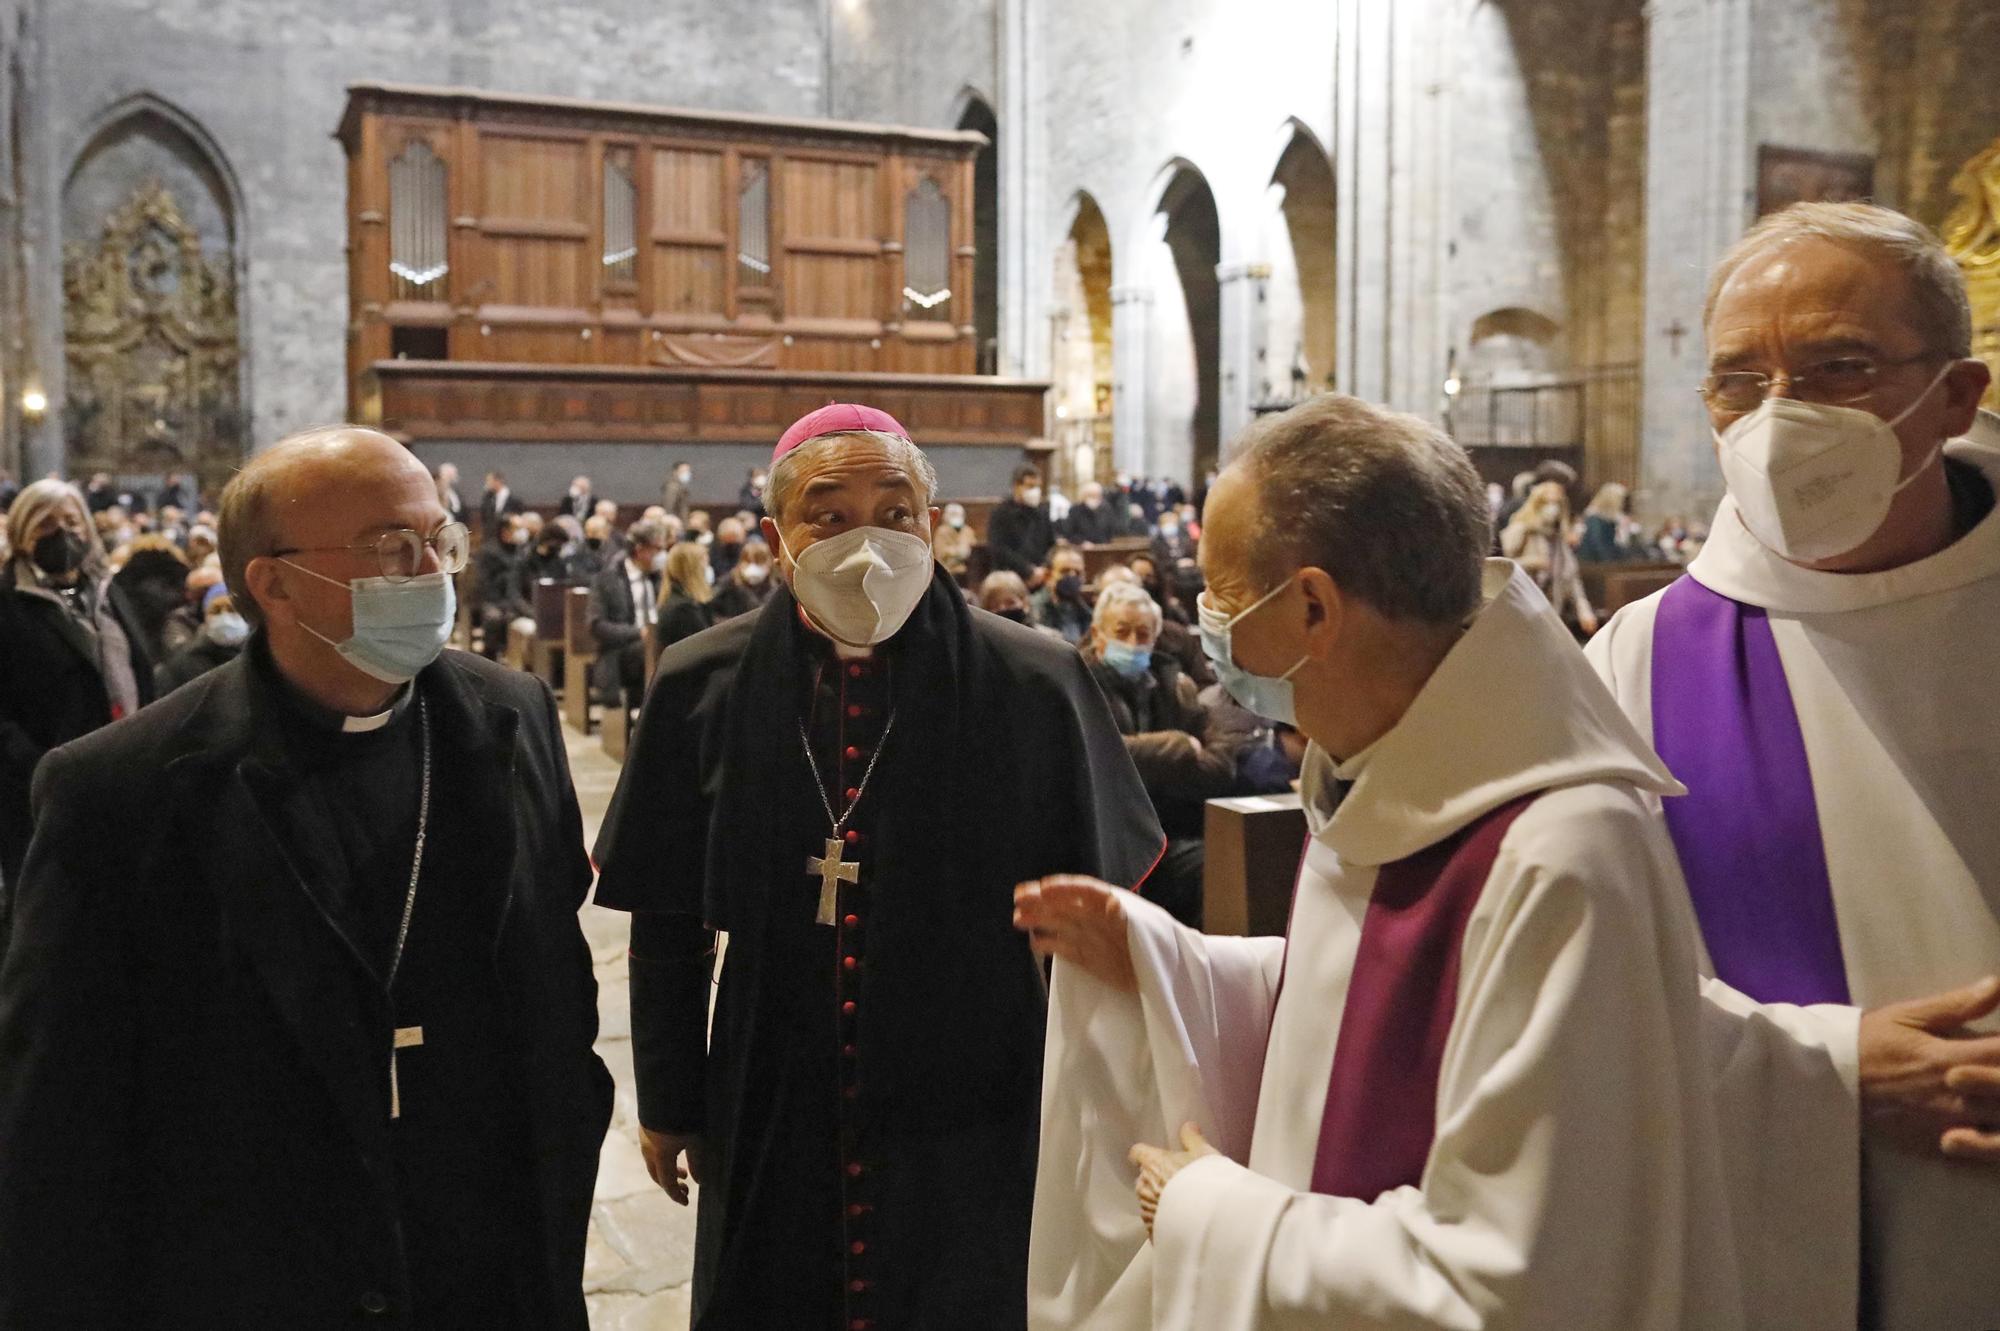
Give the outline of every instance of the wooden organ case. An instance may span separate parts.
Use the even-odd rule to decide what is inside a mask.
[[[349,411],[418,446],[428,440],[769,444],[790,420],[833,398],[861,398],[899,415],[923,444],[1021,447],[1042,431],[1045,383],[975,375],[973,157],[986,140],[981,135],[368,83],[352,86],[339,132],[349,166]]]

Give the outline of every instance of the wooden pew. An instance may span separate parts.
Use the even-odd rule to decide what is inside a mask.
[[[1606,619],[1617,610],[1663,589],[1679,578],[1685,570],[1681,565],[1665,562],[1632,562],[1628,563],[1581,563],[1580,570],[1586,593],[1602,619]]]
[[[1282,935],[1285,931],[1292,893],[1308,830],[1298,794],[1289,794],[1209,800],[1205,807],[1205,835],[1203,929],[1207,933],[1252,936]]]
[[[590,675],[597,656],[597,645],[589,630],[587,615],[589,588],[573,586],[566,589],[563,601],[563,638],[566,649],[563,656],[563,708],[565,719],[581,733],[588,735],[591,729]]]
[[[529,645],[529,669],[559,694],[565,686],[562,664],[567,643],[565,616],[566,598],[572,584],[549,578],[537,579],[532,595],[536,634]]]

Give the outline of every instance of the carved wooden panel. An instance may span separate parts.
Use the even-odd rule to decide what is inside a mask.
[[[350,398],[360,405],[370,364],[386,358],[510,364],[713,367],[771,374],[778,402],[790,402],[786,377],[827,372],[965,374],[977,364],[973,330],[957,322],[970,307],[972,158],[985,140],[977,134],[852,125],[370,84],[353,87],[339,135],[350,156]],[[420,224],[423,241],[390,235],[392,214]],[[436,258],[441,177],[448,244]],[[414,145],[424,152],[405,158],[401,188],[392,184],[392,163]],[[429,281],[391,272],[392,261]]]

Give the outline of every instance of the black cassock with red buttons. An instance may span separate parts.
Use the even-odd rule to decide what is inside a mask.
[[[652,1129],[703,1136],[695,1275],[695,1329],[1022,1328],[1046,999],[1041,969],[1011,922],[1013,885],[1056,872],[1084,873],[1136,887],[1156,864],[1165,842],[1101,694],[1073,647],[969,607],[942,569],[908,624],[866,661],[845,660],[803,623],[784,588],[762,610],[679,643],[664,653],[597,850],[600,904],[633,912],[632,1023],[642,1122]],[[807,862],[827,858],[830,815],[841,823],[839,859],[859,865],[858,882],[839,881],[832,924],[816,922],[824,879]],[[730,935],[708,1028],[714,931]]]

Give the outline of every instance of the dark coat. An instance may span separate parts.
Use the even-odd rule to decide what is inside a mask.
[[[157,666],[154,673],[154,689],[157,697],[163,697],[188,683],[234,659],[242,649],[241,645],[222,645],[202,633]]]
[[[19,873],[31,831],[30,784],[39,761],[48,750],[108,724],[115,719],[92,637],[53,596],[15,586],[16,566],[0,567],[0,877],[10,880]],[[145,658],[139,617],[114,584],[107,593],[111,610],[128,637],[141,704],[152,697],[152,663]]]
[[[331,821],[300,792],[273,713],[280,704],[247,653],[143,712],[50,755],[36,777],[37,834],[13,900],[11,942],[0,965],[0,1329],[312,1331],[360,1324],[407,1327],[408,1279],[388,1110],[389,1009],[357,980],[358,958],[332,922],[326,867],[340,856]],[[493,975],[527,1129],[534,1213],[522,1219],[542,1265],[523,1275],[551,1300],[547,1326],[583,1331],[581,1280],[588,1213],[613,1087],[593,1051],[597,1011],[590,957],[575,916],[592,881],[553,699],[535,678],[451,651],[420,676],[454,819],[479,818],[492,846],[463,878],[491,891]]]
[[[644,629],[635,623],[635,608],[625,558],[621,558],[605,567],[592,579],[586,614],[589,630],[600,647],[607,651],[644,639]],[[648,586],[657,594],[658,575],[647,573]]]
[[[661,606],[654,629],[655,640],[662,648],[701,632],[717,622],[712,607],[713,603],[699,603],[676,587]]]
[[[496,539],[482,544],[473,560],[473,602],[475,610],[482,612],[489,608],[503,611],[509,619],[532,614],[532,606],[527,597],[522,579],[523,555]]]
[[[1014,572],[1025,579],[1031,579],[1036,568],[1041,565],[1054,541],[1054,529],[1046,506],[1030,507],[1010,498],[995,506],[988,518],[986,540],[995,569]]]
[[[517,514],[526,511],[526,506],[517,493],[510,489],[506,491],[505,503],[496,506],[496,494],[491,491],[482,491],[479,530],[482,542],[497,542],[499,520],[503,513]]]
[[[1014,884],[1056,872],[1089,873],[1135,887],[1164,848],[1132,767],[1077,653],[1054,639],[969,607],[941,567],[909,623],[880,649],[891,732],[855,821],[868,823],[854,924],[867,941],[853,990],[855,1080],[839,1084],[834,931],[816,924],[805,857],[822,849],[828,825],[801,750],[796,709],[830,653],[800,622],[790,590],[779,587],[758,614],[731,620],[664,652],[597,849],[600,905],[634,911],[632,1015],[640,1113],[647,1127],[705,1133],[693,1310],[699,1331],[760,1331],[829,1325],[824,1299],[802,1298],[790,1314],[747,1318],[733,1310],[770,1302],[773,1283],[824,1267],[826,1295],[837,1302],[846,1253],[880,1280],[849,1318],[910,1331],[1019,1331],[1023,1324],[1044,1023],[1043,973],[1010,923]],[[711,991],[705,925],[731,931],[719,988]],[[760,1234],[820,1232],[827,1242],[774,1254],[752,1241]],[[873,1214],[850,1222],[833,1191],[845,1185]],[[858,782],[862,753],[838,759]],[[866,1252],[836,1242],[848,1224]],[[856,1128],[852,1139],[836,1132],[836,1113]],[[648,949],[657,924],[663,951]]]
[[[1235,793],[1236,758],[1243,736],[1212,724],[1208,711],[1199,700],[1199,689],[1175,658],[1155,646],[1150,670],[1134,679],[1125,678],[1090,651],[1085,655],[1162,825],[1171,836],[1202,836],[1205,801]]]
[[[1108,501],[1094,509],[1080,502],[1071,508],[1064,524],[1064,532],[1068,539],[1079,544],[1105,544],[1123,535],[1125,522],[1121,520],[1121,511],[1116,512]]]

